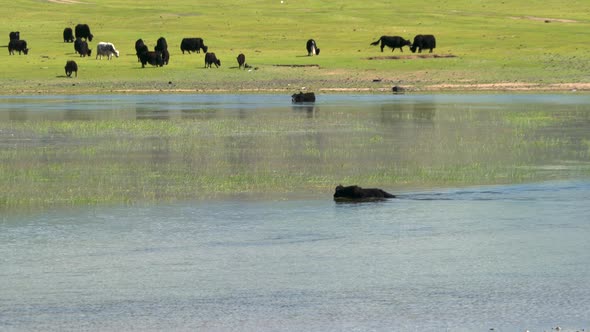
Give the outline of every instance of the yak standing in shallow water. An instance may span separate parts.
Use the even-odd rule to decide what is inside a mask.
[[[417,49],[419,54],[420,53],[421,53],[423,49],[428,49],[431,51],[428,53],[432,53],[433,49],[436,48],[436,40],[434,36],[435,35],[416,35],[414,38],[413,44],[410,48],[413,54]]]
[[[397,48],[399,48],[402,53],[403,51],[403,46],[411,46],[412,44],[410,40],[407,40],[399,36],[381,36],[378,40],[370,44],[374,46],[377,45],[381,42],[381,51],[382,53],[385,46],[392,48],[392,52]]]
[[[335,190],[334,197],[333,195],[335,201],[366,201],[383,200],[387,198],[395,198],[396,196],[386,192],[381,189],[375,188],[369,188],[365,189],[360,187],[356,185],[350,186],[346,186],[338,185]]]
[[[315,102],[316,98],[314,93],[313,92],[309,92],[303,93],[305,92],[300,92],[297,94],[293,94],[292,97],[292,103],[314,102]]]

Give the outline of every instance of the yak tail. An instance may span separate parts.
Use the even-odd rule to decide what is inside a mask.
[[[372,46],[377,45],[378,45],[381,40],[381,38],[378,39],[378,40],[370,44],[370,45],[374,45]]]

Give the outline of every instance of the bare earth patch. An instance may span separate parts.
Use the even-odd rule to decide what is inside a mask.
[[[272,66],[279,67],[289,67],[293,68],[306,67],[314,67],[318,68],[321,67],[317,64],[275,64]]]
[[[406,93],[441,92],[450,91],[463,92],[475,92],[479,91],[496,92],[543,92],[590,91],[590,83],[569,83],[545,84],[510,82],[497,82],[499,83],[449,84],[440,84],[422,85],[418,86],[410,84],[401,86],[406,89]],[[109,92],[118,93],[259,93],[263,92],[270,93],[289,93],[297,89],[290,87],[280,88],[266,87],[262,86],[260,87],[238,88],[229,89],[219,88],[205,88],[185,89],[181,88],[161,89],[149,89],[136,88],[114,89]],[[316,92],[329,93],[391,93],[391,87],[366,87],[362,86],[352,87],[325,86],[314,89]]]
[[[565,83],[545,84],[514,82],[497,82],[499,83],[475,84],[435,84],[422,87],[421,90],[428,91],[443,91],[447,90],[466,91],[590,91],[590,83]]]
[[[49,2],[59,4],[78,4],[82,3],[81,1],[73,0],[46,0]]]
[[[538,21],[542,21],[547,23],[551,22],[568,23],[576,23],[579,21],[567,19],[561,19],[549,18],[530,16],[525,16],[523,17],[509,17],[512,19],[525,19]]]
[[[365,59],[372,60],[396,60],[417,59],[421,59],[442,58],[454,58],[458,56],[456,56],[452,54],[415,54],[411,55],[389,56],[379,56],[369,57]]]

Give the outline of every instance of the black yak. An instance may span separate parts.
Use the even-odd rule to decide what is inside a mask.
[[[64,42],[69,42],[67,43],[74,42],[74,40],[75,40],[72,28],[68,27],[66,27],[63,32],[63,38]]]
[[[335,190],[333,197],[335,201],[367,201],[382,200],[388,198],[395,198],[396,196],[386,192],[381,189],[375,188],[371,188],[365,189],[355,185],[351,186],[346,186],[338,185]]]
[[[204,45],[204,42],[202,38],[183,38],[181,42],[180,48],[183,54],[186,50],[189,54],[193,51],[197,53],[200,53],[201,48],[205,54],[208,50],[208,47]]]
[[[145,65],[149,63],[149,65],[162,67],[164,65],[164,61],[162,57],[162,53],[160,52],[150,51],[146,51],[138,55],[141,63],[142,63],[142,68],[145,68]]]
[[[20,55],[22,51],[26,56],[28,54],[29,48],[27,48],[27,42],[24,40],[11,39],[8,45],[9,55],[13,55],[15,51],[18,51],[19,55]]]
[[[169,62],[170,55],[168,49],[167,50],[168,47],[166,39],[164,37],[160,37],[157,41],[157,43],[154,49],[156,52],[160,52],[165,65],[167,65]]]
[[[214,64],[218,67],[222,65],[221,64],[220,60],[216,57],[215,53],[206,53],[205,56],[205,68],[211,68],[211,65]]]
[[[370,44],[374,46],[377,45],[381,42],[381,51],[382,53],[385,46],[392,48],[392,52],[397,48],[399,48],[402,53],[403,51],[402,47],[405,46],[411,46],[411,41],[403,38],[399,36],[381,36],[378,40]]]
[[[76,38],[74,42],[74,48],[76,52],[80,54],[80,57],[83,57],[90,56],[92,51],[89,47],[88,43],[80,38]]]
[[[297,94],[293,94],[292,97],[292,102],[295,103],[311,102],[315,102],[316,98],[314,93],[313,92],[309,92],[303,93],[305,92],[300,92]]]
[[[240,68],[244,67],[245,69],[245,55],[242,53],[237,56],[237,60],[239,67]]]
[[[9,33],[9,40],[19,40],[20,38],[20,32],[18,31],[14,31]]]
[[[75,37],[78,38],[83,38],[89,40],[87,41],[92,41],[93,37],[93,35],[90,31],[89,25],[85,24],[77,24],[75,27]]]
[[[413,54],[417,49],[419,54],[420,53],[421,53],[423,49],[428,49],[431,51],[428,53],[432,53],[433,49],[436,48],[436,40],[434,36],[432,35],[415,35],[413,43],[410,48]]]
[[[142,39],[138,39],[135,43],[135,47],[137,58],[138,56],[138,62],[142,62],[141,61],[140,55],[145,52],[148,52],[149,50],[147,46]]]
[[[160,37],[157,41],[157,43],[154,50],[158,52],[162,52],[163,50],[167,50],[167,42],[165,38],[164,37]]]
[[[65,66],[65,72],[67,77],[71,77],[72,72],[74,72],[76,77],[77,77],[77,73],[78,69],[77,63],[74,61],[67,61],[66,65]]]

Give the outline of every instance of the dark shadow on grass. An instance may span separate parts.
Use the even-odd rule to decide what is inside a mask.
[[[295,68],[302,67],[313,67],[320,68],[320,65],[318,64],[274,64],[271,66],[282,67],[291,67]]]
[[[428,59],[451,58],[455,58],[458,56],[451,54],[406,54],[408,55],[388,56],[374,56],[363,59],[370,60],[405,60],[424,59]]]
[[[155,66],[147,65],[144,67],[135,67],[134,65],[133,69],[142,69],[151,68],[155,69],[156,68],[160,68],[159,66]]]

